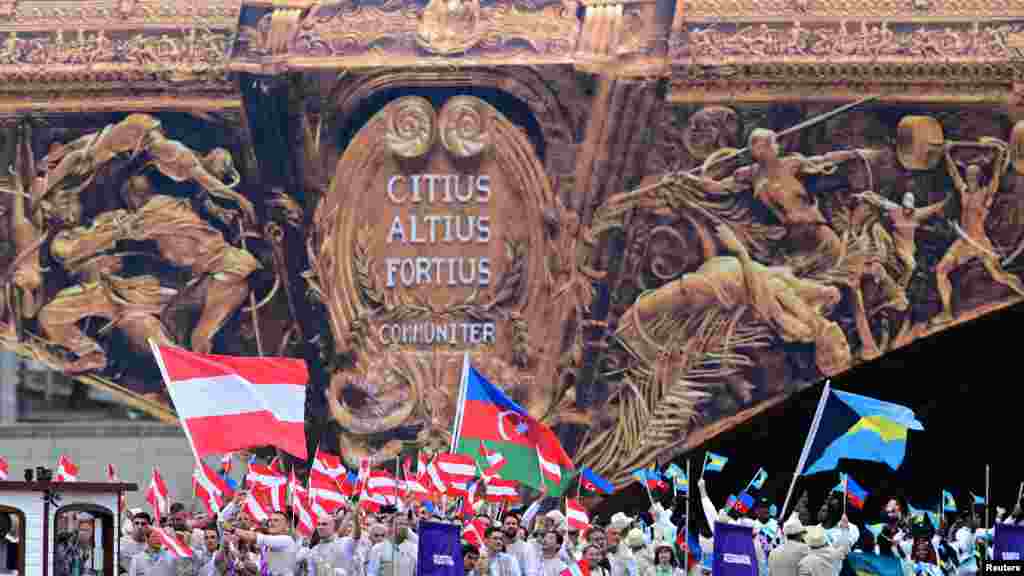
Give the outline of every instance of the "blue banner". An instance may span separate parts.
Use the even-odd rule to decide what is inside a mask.
[[[996,523],[994,528],[993,551],[994,552],[993,559],[998,561],[1007,560],[1015,561],[1024,560],[1024,526]]]
[[[418,558],[416,576],[464,576],[464,570],[461,541],[461,525],[446,523],[421,521],[418,526]]]
[[[895,556],[882,556],[860,552],[851,552],[845,559],[840,576],[903,576],[903,568],[900,559]]]
[[[712,576],[758,576],[758,564],[751,526],[745,526],[716,522],[714,529],[714,550],[712,564]]]

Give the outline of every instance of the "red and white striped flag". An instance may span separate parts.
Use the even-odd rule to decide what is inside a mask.
[[[7,461],[2,457],[0,457],[0,481],[7,480],[9,475],[9,465]]]
[[[576,499],[566,498],[566,517],[568,525],[573,528],[582,532],[586,530],[590,527],[589,517],[586,511],[580,503]]]
[[[116,470],[113,464],[107,464],[107,480],[111,483],[120,483],[121,481],[117,475]],[[123,512],[126,508],[126,493],[122,491],[119,497],[119,512]]]
[[[243,502],[242,507],[243,511],[247,513],[251,517],[258,522],[265,522],[270,518],[266,508],[266,503],[259,500],[254,492],[249,492]]]
[[[268,495],[272,511],[284,511],[287,506],[287,498],[288,478],[275,472],[270,466],[251,463],[245,478],[247,487],[254,490],[264,489]]]
[[[439,475],[446,485],[448,495],[463,496],[469,484],[477,475],[477,468],[475,460],[470,455],[460,454],[444,453],[436,455],[435,462]]]
[[[158,468],[154,467],[153,470],[150,484],[145,492],[145,499],[151,505],[154,515],[154,525],[159,527],[162,516],[168,513],[169,507],[169,492],[167,486],[159,472]]]
[[[362,457],[359,462],[358,476],[356,486],[356,493],[361,493],[365,491],[365,485],[370,475],[372,460],[370,457]]]
[[[561,484],[561,469],[555,457],[545,458],[541,444],[538,444],[536,448],[538,460],[543,477],[543,479],[556,485]]]
[[[169,533],[161,528],[154,526],[151,529],[157,532],[164,547],[174,556],[178,558],[188,558],[192,557],[192,551],[190,547],[179,540],[173,532]]]
[[[230,490],[223,478],[205,463],[201,462],[199,466],[194,471],[192,480],[194,495],[202,501],[210,515],[219,515],[229,496]]]
[[[437,457],[436,455],[433,460],[426,464],[425,472],[421,477],[425,476],[428,482],[423,483],[430,493],[442,495],[446,494],[448,490],[447,484],[441,474],[438,466]]]
[[[55,481],[58,482],[78,482],[79,468],[67,455],[61,455],[58,459]]]
[[[491,482],[493,478],[498,478],[501,469],[508,462],[500,453],[488,449],[485,442],[481,441],[479,447],[479,451],[481,455],[487,463],[487,467],[480,472],[485,482]]]
[[[478,548],[482,547],[485,543],[485,535],[488,525],[487,520],[482,517],[477,517],[465,523],[462,532],[462,536],[469,544]]]
[[[370,494],[380,495],[395,498],[398,493],[397,481],[390,473],[384,470],[372,470],[366,483],[365,487],[365,491]]]
[[[326,517],[332,515],[346,504],[345,492],[342,488],[341,481],[346,478],[348,473],[339,456],[322,451],[318,448],[309,476],[309,486],[310,504],[314,513],[319,518]]]
[[[513,502],[519,500],[518,483],[512,480],[495,479],[488,483],[485,497],[488,502]]]
[[[289,483],[290,502],[292,514],[296,521],[295,523],[296,529],[301,535],[308,538],[312,535],[315,529],[316,523],[313,517],[309,492],[299,484],[293,468],[290,474]]]
[[[177,347],[159,346],[152,344],[153,351],[182,424],[188,429],[197,456],[220,454],[261,446],[274,446],[304,460],[308,457],[305,434],[305,394],[308,372],[305,362],[299,359],[271,357],[236,357],[193,353]]]
[[[463,499],[463,507],[462,514],[463,518],[468,519],[474,517],[479,511],[485,500],[485,495],[481,493],[481,489],[485,487],[482,482],[474,479],[467,487],[466,494]]]
[[[419,499],[423,499],[429,497],[429,492],[419,476],[413,473],[411,469],[411,460],[407,458],[403,464],[403,473],[405,489],[405,496]]]

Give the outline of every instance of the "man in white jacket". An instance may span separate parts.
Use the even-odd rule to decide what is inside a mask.
[[[254,543],[261,552],[261,563],[266,565],[267,569],[271,576],[294,576],[298,546],[290,534],[290,526],[288,518],[283,512],[275,511],[270,516],[267,533],[263,534],[254,531],[240,530],[236,532],[240,540],[247,542]]]

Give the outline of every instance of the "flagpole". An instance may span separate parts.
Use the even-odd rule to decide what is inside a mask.
[[[843,515],[847,516],[848,491],[849,475],[845,473],[841,473],[843,482]]]
[[[1024,496],[1024,482],[1021,482],[1018,493],[1018,498],[1017,503],[1019,504]]]
[[[780,514],[780,519],[786,518],[786,512],[796,484],[805,465],[810,449],[819,426],[823,411],[830,392],[830,380],[826,380],[826,382],[814,416],[809,434],[806,440],[795,472]]]
[[[704,461],[702,467],[702,471],[700,476],[700,480],[703,481],[704,477],[704,472],[706,469],[706,467],[708,459],[708,452],[705,452],[705,456]]]
[[[986,529],[990,527],[990,489],[990,465],[986,464],[985,473],[985,488],[986,492],[985,499],[985,525]]]
[[[460,385],[456,415],[454,424],[455,428],[452,435],[452,441],[450,453],[455,453],[458,443],[464,412],[464,407],[468,386],[469,366],[469,354],[467,350],[464,354],[460,381]]]
[[[685,570],[689,573],[689,563],[688,563],[690,552],[689,547],[690,543],[689,536],[689,532],[690,498],[690,492],[692,488],[689,484],[689,480],[691,471],[691,459],[688,457],[686,461],[687,487],[687,491],[684,503],[685,507],[684,520],[684,536],[686,544],[684,548],[684,561],[683,565]]]
[[[164,363],[158,347],[154,340],[148,338],[148,341],[169,395],[174,404],[174,395],[170,381],[169,374]],[[179,417],[178,420],[194,456],[197,465],[201,466],[202,462],[195,447],[194,441],[188,428]],[[175,407],[177,413],[179,411],[177,405]]]

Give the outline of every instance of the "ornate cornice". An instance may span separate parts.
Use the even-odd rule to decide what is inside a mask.
[[[192,26],[213,29],[233,29],[237,26],[241,0],[170,1],[166,0],[0,0],[0,32],[16,31],[36,31],[58,29],[129,30],[168,29]]]
[[[822,19],[877,19],[926,22],[935,22],[948,19],[967,20],[989,20],[1005,18],[1014,19],[1024,18],[1024,6],[1017,0],[679,0],[677,4],[677,14],[684,14],[687,21],[695,22],[707,20],[716,21],[810,21]]]
[[[43,94],[55,92],[76,94],[127,91],[136,93],[225,95],[234,98],[234,88],[227,75],[228,51],[233,43],[241,4],[241,0],[218,0],[199,2],[144,0],[58,1],[20,1],[0,0],[0,94]]]

